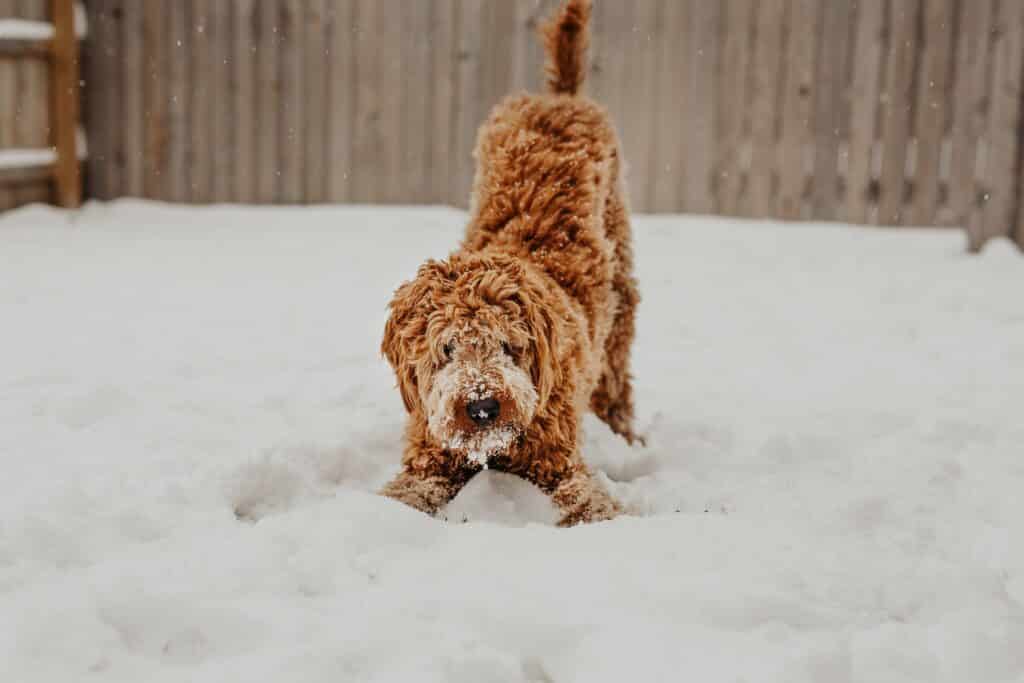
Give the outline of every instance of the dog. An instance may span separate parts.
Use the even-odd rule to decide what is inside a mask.
[[[578,93],[585,77],[591,0],[568,0],[541,29],[547,55],[547,93],[511,96],[497,105],[479,131],[469,224],[461,248],[446,259],[423,263],[414,279],[399,286],[390,305],[381,350],[394,371],[408,417],[401,471],[380,493],[432,515],[447,504],[474,475],[486,467],[522,476],[549,495],[559,510],[561,526],[612,519],[623,509],[586,465],[581,452],[582,418],[588,408],[630,444],[642,441],[635,430],[630,361],[638,297],[618,138],[603,108]]]

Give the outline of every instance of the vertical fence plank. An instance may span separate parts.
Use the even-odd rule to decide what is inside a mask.
[[[143,78],[143,103],[144,107],[143,130],[145,156],[143,185],[143,196],[154,199],[163,198],[167,156],[167,142],[168,132],[166,83],[164,67],[167,61],[165,12],[163,0],[146,0],[143,5],[143,56],[145,67]],[[89,153],[90,167],[94,164],[93,157],[97,150],[97,134],[102,134],[109,126],[96,125],[88,128],[90,149]],[[90,72],[99,77],[99,70],[93,67]],[[85,87],[91,89],[91,78]]]
[[[775,196],[775,184],[778,172],[777,143],[777,106],[780,87],[782,32],[786,16],[785,0],[761,0],[756,7],[756,40],[752,67],[751,128],[752,152],[744,214],[753,217],[768,217],[774,214]]]
[[[255,38],[257,46],[256,57],[256,80],[255,85],[257,113],[256,126],[256,181],[255,200],[262,203],[275,202],[279,196],[281,170],[280,166],[278,121],[280,113],[281,86],[279,64],[280,33],[278,28],[279,0],[260,0],[254,6],[258,18]]]
[[[403,51],[403,79],[405,86],[400,90],[401,102],[400,106],[402,139],[401,147],[402,157],[400,166],[404,183],[397,191],[401,194],[400,201],[421,204],[430,202],[431,196],[431,183],[429,163],[431,145],[430,138],[435,128],[432,116],[432,82],[430,29],[431,19],[431,2],[411,3],[401,15],[401,43]]]
[[[512,54],[510,60],[510,91],[521,91],[528,87],[529,79],[528,75],[529,69],[528,65],[532,57],[531,50],[532,46],[528,38],[528,34],[532,34],[535,23],[537,19],[534,13],[540,9],[540,0],[531,0],[511,3],[513,12],[513,22],[509,27],[512,43]]]
[[[594,19],[596,34],[593,39],[599,46],[597,57],[598,71],[594,75],[594,97],[606,108],[618,133],[623,159],[621,178],[627,198],[633,210],[640,211],[646,198],[640,193],[633,190],[639,185],[636,176],[637,166],[647,161],[640,156],[632,125],[632,115],[630,97],[623,85],[630,76],[635,64],[628,60],[631,51],[635,49],[633,45],[639,10],[635,3],[597,3]]]
[[[51,144],[51,128],[53,124],[49,111],[49,64],[39,59],[20,59],[17,64],[17,100],[20,113],[15,126],[16,145],[20,147],[45,148]],[[51,182],[32,182],[15,188],[16,199],[19,204],[50,201],[52,194]],[[24,19],[38,21],[49,21],[46,0],[20,0],[16,7],[16,16]],[[120,2],[115,2],[111,20],[118,24]]]
[[[628,117],[625,84],[630,70],[626,57],[635,24],[635,5],[631,2],[610,2],[598,4],[595,8],[594,25],[595,32],[594,41],[601,47],[598,56],[598,71],[594,79],[594,95],[607,109],[620,138],[624,160],[623,177],[626,192],[633,209],[637,209],[636,200],[632,195],[634,162],[640,162],[639,158],[634,158],[630,142],[627,138],[626,126]]]
[[[586,91],[590,97],[604,105],[615,120],[616,108],[612,107],[611,97],[615,93],[611,86],[612,80],[612,73],[617,63],[612,57],[613,53],[612,44],[614,39],[611,32],[614,22],[615,3],[598,2],[593,5],[591,20],[590,68]],[[536,22],[542,20],[538,15]]]
[[[481,34],[482,20],[482,0],[457,0],[456,40],[459,46],[457,53],[457,83],[454,136],[452,148],[454,156],[452,164],[453,198],[457,206],[466,206],[473,180],[474,165],[472,156],[476,129],[480,122],[481,74],[481,54],[483,47]]]
[[[356,3],[355,23],[356,33],[354,45],[355,51],[355,99],[356,109],[353,143],[353,199],[358,202],[373,202],[378,196],[378,184],[385,181],[381,171],[384,162],[383,145],[380,139],[380,100],[378,90],[380,86],[380,73],[377,48],[378,3],[361,0]]]
[[[482,18],[482,33],[489,38],[481,54],[481,87],[482,91],[480,116],[475,125],[478,127],[489,114],[495,105],[510,94],[512,76],[514,69],[513,61],[516,53],[514,43],[515,34],[511,27],[515,25],[516,11],[514,2],[495,3],[484,0]]]
[[[407,47],[403,43],[402,25],[399,17],[409,11],[404,0],[378,0],[382,10],[379,19],[378,29],[380,38],[378,49],[383,51],[380,57],[381,88],[380,93],[380,114],[381,138],[384,143],[383,152],[386,160],[384,166],[386,175],[379,188],[378,201],[393,203],[408,202],[403,190],[409,183],[409,176],[419,175],[419,169],[405,168],[403,148],[410,141],[402,127],[403,87],[398,87],[407,77],[404,71]]]
[[[988,156],[985,171],[985,202],[983,216],[982,240],[998,236],[1012,235],[1018,202],[1017,191],[1020,184],[1017,180],[1021,122],[1021,83],[1024,69],[1024,2],[1003,0],[1000,4],[995,38],[991,106],[986,133]]]
[[[432,46],[431,116],[433,124],[429,142],[428,171],[430,179],[430,197],[433,202],[452,203],[458,201],[453,188],[453,142],[455,138],[453,103],[457,93],[456,71],[458,62],[458,44],[453,34],[456,18],[454,0],[433,0],[431,4],[430,27]]]
[[[931,225],[937,221],[939,205],[940,157],[946,126],[946,112],[949,105],[947,84],[952,54],[952,34],[953,0],[927,0],[922,9],[923,21],[921,68],[918,80],[915,129],[916,145],[916,158],[911,208],[908,223],[915,225]]]
[[[144,16],[145,7],[144,3],[128,1],[124,4],[120,40],[122,47],[122,58],[120,66],[120,78],[123,86],[122,101],[122,121],[123,175],[120,194],[139,198],[144,195],[145,163],[145,103],[144,98],[146,71],[139,68],[139,64],[146,64],[144,44],[145,27]]]
[[[124,99],[126,83],[123,72],[119,67],[124,61],[123,46],[119,38],[123,33],[124,6],[129,0],[107,0],[110,19],[111,23],[108,34],[110,41],[107,51],[108,76],[104,91],[109,103],[107,109],[120,124],[112,128],[107,139],[106,162],[104,166],[108,190],[105,198],[112,199],[122,195],[125,172],[125,145],[123,121],[125,116]]]
[[[648,210],[653,171],[651,162],[654,139],[652,127],[654,122],[652,102],[654,101],[657,51],[653,39],[658,21],[658,3],[654,0],[634,0],[631,4],[632,14],[627,25],[626,40],[622,45],[623,53],[619,56],[629,77],[623,79],[619,85],[621,89],[621,118],[618,122],[627,170],[626,179],[630,198],[634,210],[643,212]]]
[[[58,205],[67,208],[77,208],[82,202],[82,189],[77,144],[77,132],[79,116],[79,54],[74,24],[74,7],[68,0],[49,0],[50,16],[54,26],[53,50],[49,89],[49,100],[51,119],[51,142],[57,154],[54,172],[54,188],[53,197]]]
[[[689,34],[686,43],[689,49],[686,64],[688,75],[686,92],[690,93],[685,109],[689,122],[686,131],[685,165],[683,182],[684,210],[691,212],[707,214],[714,211],[714,174],[717,151],[716,140],[716,104],[719,84],[718,73],[718,44],[720,40],[721,12],[720,3],[701,0],[689,0]],[[680,0],[668,0],[674,3]]]
[[[878,132],[878,119],[880,98],[881,72],[885,47],[883,30],[886,22],[886,0],[858,0],[855,30],[854,57],[850,99],[851,113],[849,146],[843,219],[853,223],[865,223],[869,221],[872,202],[871,191],[873,179],[873,153]]]
[[[815,145],[811,202],[811,216],[820,220],[836,220],[839,202],[838,176],[840,139],[847,82],[847,63],[850,27],[849,16],[850,7],[847,0],[824,0],[821,7],[816,84],[814,102],[814,133]]]
[[[329,51],[327,39],[327,0],[308,0],[301,9],[304,28],[304,43],[302,53],[304,76],[302,142],[300,169],[303,174],[303,200],[307,203],[322,203],[327,195],[326,153],[328,137],[328,94],[330,90],[329,77]]]
[[[355,36],[354,0],[331,0],[327,10],[328,26],[329,72],[328,87],[330,112],[328,124],[328,157],[325,162],[328,175],[327,197],[333,202],[342,202],[351,200],[353,140],[354,135],[355,97],[356,91],[353,47]]]
[[[989,68],[989,46],[993,4],[991,0],[974,0],[960,3],[959,35],[953,91],[953,119],[951,129],[951,162],[948,201],[952,222],[968,229],[972,225],[981,225],[973,217],[977,210],[977,183],[978,151],[987,100],[987,87]]]
[[[114,40],[112,19],[110,15],[111,3],[107,0],[95,0],[89,4],[89,17],[90,31],[87,56],[90,73],[95,76],[86,79],[85,118],[87,129],[92,131],[89,137],[89,154],[87,162],[86,191],[90,196],[102,199],[113,197],[113,189],[107,182],[108,155],[112,146],[111,139],[116,127],[103,123],[115,119],[117,114],[114,108],[115,98],[108,94],[112,91],[113,79],[107,77],[117,65],[111,58]]]
[[[12,147],[14,143],[14,126],[17,119],[16,79],[17,68],[16,60],[0,56],[0,149]],[[16,205],[15,190],[10,186],[0,184],[0,212]],[[14,0],[0,0],[0,16],[14,16]]]
[[[654,113],[653,127],[659,142],[651,147],[652,174],[648,211],[666,213],[680,210],[682,202],[681,191],[685,169],[684,164],[687,120],[684,114],[690,94],[686,61],[691,36],[687,30],[689,3],[672,0],[665,0],[661,5],[654,46],[658,51],[657,83],[651,103]]]
[[[237,86],[235,79],[233,57],[233,22],[232,12],[236,2],[220,2],[215,0],[211,3],[207,36],[211,49],[211,73],[215,88],[210,114],[210,127],[213,144],[211,163],[211,201],[225,202],[234,198],[233,157],[236,145],[234,108]]]
[[[790,0],[787,18],[787,33],[784,83],[782,87],[782,113],[779,156],[779,180],[775,214],[783,219],[794,220],[802,217],[804,197],[808,179],[807,161],[813,147],[813,104],[814,100],[817,11],[819,4],[817,0]]]
[[[18,116],[17,85],[17,59],[0,56],[0,149],[13,147],[15,143],[15,127]],[[0,211],[16,207],[18,203],[16,190],[14,185],[0,184]],[[15,16],[15,0],[0,0],[0,16]]]
[[[376,185],[383,180],[380,176],[380,167],[382,162],[381,143],[379,139],[379,102],[377,93],[380,77],[377,65],[376,36],[377,16],[377,2],[360,0],[356,3],[354,48],[355,86],[355,114],[353,136],[353,199],[358,202],[371,202],[376,196]]]
[[[890,26],[890,37],[887,56],[882,145],[883,153],[880,188],[878,222],[887,225],[901,225],[904,220],[903,204],[906,191],[906,165],[913,96],[912,92],[914,57],[917,41],[916,30],[917,24],[918,0],[903,0],[891,3],[889,16]]]
[[[303,154],[304,150],[303,131],[304,88],[303,83],[305,72],[303,67],[304,25],[300,0],[280,0],[277,25],[279,37],[279,70],[280,96],[278,104],[280,113],[277,132],[280,175],[278,189],[278,200],[283,203],[297,203],[303,200]]]
[[[212,200],[212,155],[215,142],[212,137],[212,104],[216,95],[213,91],[214,84],[212,80],[214,51],[209,30],[212,6],[217,0],[192,0],[191,9],[187,31],[189,43],[189,50],[180,56],[188,61],[191,71],[187,74],[189,130],[187,140],[178,142],[188,147],[188,166],[186,173],[189,200],[198,203],[206,203]]]
[[[191,44],[190,18],[191,8],[188,3],[165,3],[168,13],[167,70],[163,76],[167,78],[168,98],[168,154],[167,171],[165,177],[167,199],[176,202],[185,202],[190,198],[189,119],[190,107],[193,103],[188,82]]]
[[[739,215],[742,186],[744,179],[744,148],[746,140],[745,122],[747,109],[749,53],[751,26],[754,5],[747,0],[724,0],[725,13],[724,38],[721,42],[722,53],[718,95],[719,137],[718,141],[719,157],[716,172],[716,209],[718,213],[729,215]]]
[[[256,0],[235,0],[233,17],[232,72],[234,87],[231,93],[234,115],[233,184],[233,200],[244,203],[254,201],[256,196],[257,173],[256,168],[260,158],[257,149],[258,123],[256,113],[260,99],[257,84],[258,63],[260,59],[260,48],[257,43],[259,20]]]

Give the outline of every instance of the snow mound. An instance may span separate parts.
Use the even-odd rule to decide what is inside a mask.
[[[610,523],[560,530],[550,501],[519,479],[485,471],[435,520],[372,493],[398,469],[404,413],[390,371],[377,353],[390,292],[427,257],[443,257],[457,242],[465,215],[448,209],[175,207],[124,201],[67,213],[35,206],[0,216],[0,468],[0,678],[6,681],[641,681],[1024,681],[1024,428],[1019,397],[1024,396],[1024,259],[1005,242],[968,257],[960,234],[670,217],[636,219],[636,246],[642,295],[634,371],[645,448],[631,449],[591,417],[585,423],[585,454],[631,514]]]

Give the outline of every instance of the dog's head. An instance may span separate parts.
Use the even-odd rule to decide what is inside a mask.
[[[390,305],[390,314],[381,349],[395,371],[407,411],[424,415],[430,435],[450,451],[462,453],[482,464],[490,456],[504,452],[545,405],[558,379],[556,358],[560,321],[545,303],[544,283],[518,260],[505,256],[455,255],[445,261],[429,261],[421,266],[414,280],[400,285]]]

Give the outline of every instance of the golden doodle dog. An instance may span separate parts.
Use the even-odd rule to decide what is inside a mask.
[[[632,272],[632,249],[617,137],[603,108],[578,94],[585,72],[590,0],[569,0],[542,30],[547,52],[548,94],[512,96],[497,106],[479,132],[470,222],[461,248],[444,261],[426,261],[413,280],[400,285],[392,300],[381,349],[395,372],[408,417],[401,471],[381,492],[431,515],[448,503],[477,472],[487,467],[521,476],[549,494],[561,512],[560,526],[611,519],[623,510],[584,463],[581,451],[582,417],[587,407],[630,443],[640,440],[633,430],[633,407],[629,357],[638,295]]]

